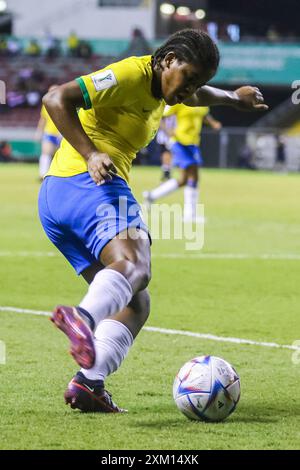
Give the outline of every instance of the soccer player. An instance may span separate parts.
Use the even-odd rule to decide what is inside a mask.
[[[162,181],[170,179],[171,174],[172,162],[172,156],[170,148],[171,146],[171,137],[173,134],[174,129],[176,125],[176,116],[172,114],[171,116],[163,118],[160,124],[156,137],[156,141],[159,146],[161,159],[161,165],[162,175],[161,179]]]
[[[166,104],[171,106],[183,101],[191,106],[221,104],[234,106],[239,109],[252,110],[266,109],[262,95],[257,88],[246,86],[231,92],[204,86],[215,75],[219,62],[218,48],[207,34],[191,30],[183,30],[173,35],[151,56],[128,58],[58,87],[45,95],[43,102],[58,129],[64,137],[41,188],[39,198],[39,211],[42,224],[49,238],[89,284],[88,290],[78,307],[59,306],[53,311],[52,320],[70,339],[72,356],[82,368],[70,382],[65,394],[65,402],[84,411],[122,412],[105,389],[104,384],[106,377],[119,368],[133,342],[149,315],[149,295],[147,289],[150,279],[150,243],[147,229],[140,216],[140,209],[128,185],[129,170],[136,152],[147,145],[155,135]]]
[[[178,180],[173,178],[151,191],[145,191],[143,194],[146,207],[150,207],[151,203],[158,199],[167,195],[181,187],[184,186],[184,222],[204,222],[197,216],[196,211],[199,194],[199,186],[200,172],[198,169],[203,163],[199,146],[200,144],[200,135],[203,123],[207,124],[215,130],[220,130],[222,126],[220,122],[214,119],[209,112],[209,107],[193,107],[182,104],[178,104],[174,106],[166,107],[164,114],[166,116],[176,116],[176,127],[170,132],[172,142],[170,146],[173,166],[177,166],[182,170]]]
[[[41,181],[47,173],[50,167],[51,162],[54,154],[60,145],[61,137],[60,133],[53,122],[44,106],[42,106],[41,113],[37,129],[36,135],[38,139],[41,139],[41,154],[39,160],[39,174]],[[58,85],[52,85],[48,91],[54,90]]]

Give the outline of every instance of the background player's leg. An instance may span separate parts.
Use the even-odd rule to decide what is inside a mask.
[[[174,178],[172,178],[161,184],[157,187],[154,189],[150,191],[144,191],[143,194],[144,199],[145,203],[149,209],[150,204],[159,199],[166,196],[171,193],[177,190],[179,187],[178,181]]]
[[[189,166],[186,170],[187,180],[186,185],[184,191],[184,220],[188,222],[189,221],[196,221],[197,213],[197,205],[199,197],[198,182],[198,167],[196,164]]]
[[[55,147],[51,142],[47,141],[42,141],[41,148],[41,154],[39,160],[39,174],[40,178],[44,178],[48,171],[49,170],[52,159],[52,157],[55,151]]]
[[[182,169],[180,175],[178,179],[173,178],[168,180],[160,185],[156,188],[150,191],[143,192],[144,201],[148,208],[153,202],[157,200],[170,194],[186,184],[187,180],[187,173],[185,169]]]
[[[170,151],[166,148],[165,149],[162,153],[161,158],[162,166],[161,164],[162,174],[162,181],[170,179],[171,175],[172,156]]]
[[[172,152],[173,162],[174,166],[179,166],[182,170],[179,179],[172,178],[158,186],[158,187],[150,191],[143,192],[144,202],[149,210],[151,203],[175,191],[180,187],[185,185],[187,180],[187,175],[184,169],[187,165],[186,160],[190,161],[191,158],[187,146],[184,146],[176,142],[172,147]]]

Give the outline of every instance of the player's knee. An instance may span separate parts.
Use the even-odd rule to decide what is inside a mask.
[[[145,319],[146,319],[149,317],[150,311],[150,296],[147,290],[145,290],[143,294],[142,307],[142,312]]]
[[[143,316],[144,320],[146,321],[150,313],[150,296],[146,288],[141,294],[139,299],[138,312],[139,314]]]
[[[141,266],[139,266],[138,270],[139,274],[139,278],[140,282],[139,281],[140,287],[139,285],[139,290],[143,290],[146,289],[149,284],[151,280],[151,269],[149,265],[145,263]]]
[[[134,281],[137,291],[142,291],[147,288],[150,282],[151,278],[151,265],[150,256],[146,255],[140,249],[139,252],[134,252],[131,256],[127,258],[127,262],[130,266],[131,273],[132,273],[131,277]]]
[[[151,272],[150,261],[146,260],[132,260],[127,259],[122,261],[123,269],[123,274],[130,282],[134,292],[142,291],[146,289],[151,279]]]
[[[178,183],[179,187],[185,186],[187,182],[187,178],[188,179],[186,174],[185,173],[181,175],[180,176],[178,180]]]
[[[144,323],[147,319],[150,313],[150,296],[146,288],[145,290],[140,292],[135,296],[134,296],[130,305],[133,309],[135,313],[141,317],[143,317],[143,319]]]

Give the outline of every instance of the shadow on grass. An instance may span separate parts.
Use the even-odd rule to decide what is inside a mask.
[[[150,408],[144,409],[139,408],[138,416],[142,416],[142,419],[138,419],[134,426],[161,429],[167,427],[181,427],[184,421],[194,425],[202,424],[208,426],[232,426],[242,424],[271,424],[273,425],[279,423],[283,420],[291,417],[296,418],[300,416],[300,409],[296,405],[293,407],[289,406],[285,408],[267,407],[262,404],[245,404],[246,403],[237,408],[235,412],[231,415],[227,419],[220,423],[210,423],[194,420],[190,420],[182,415],[173,405],[167,405],[158,411]],[[149,419],[145,419],[147,415]]]

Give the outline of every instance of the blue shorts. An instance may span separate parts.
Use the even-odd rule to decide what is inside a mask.
[[[40,220],[49,239],[62,253],[79,274],[97,260],[104,246],[119,233],[130,227],[136,227],[146,232],[145,236],[148,237],[148,229],[141,217],[141,209],[126,182],[121,177],[114,177],[110,182],[97,186],[87,172],[70,177],[47,176],[42,183],[38,200]]]
[[[42,140],[47,142],[51,142],[53,144],[58,147],[59,146],[61,141],[61,137],[60,136],[52,135],[45,133],[44,132]]]
[[[203,163],[202,155],[198,146],[194,145],[183,145],[177,142],[172,145],[171,149],[173,160],[173,166],[176,166],[182,169],[185,169],[192,165],[196,165],[201,166]]]

